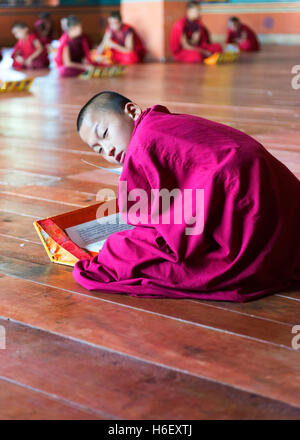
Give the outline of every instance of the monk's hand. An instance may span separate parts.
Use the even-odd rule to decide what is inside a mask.
[[[200,51],[204,56],[208,57],[213,54],[209,51],[204,49],[200,49]]]
[[[96,59],[97,63],[103,63],[107,62],[107,56],[102,54],[97,54],[97,58]]]
[[[109,39],[108,39],[106,43],[106,45],[107,47],[112,49],[117,47],[117,45],[113,40]]]
[[[23,63],[26,64],[24,65],[28,67],[32,64],[32,60],[30,57],[26,59],[26,61],[25,59]]]
[[[15,58],[15,61],[20,64],[24,65],[25,63],[25,61],[23,57],[19,55],[18,54]]]
[[[89,64],[84,64],[83,66],[86,72],[87,70],[88,72],[92,70],[93,68],[94,70],[94,66]]]
[[[192,45],[196,46],[199,42],[200,36],[200,32],[198,31],[196,32],[194,32],[191,37],[190,41]]]

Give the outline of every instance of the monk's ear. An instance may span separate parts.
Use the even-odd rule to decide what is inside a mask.
[[[138,119],[142,112],[141,108],[136,104],[132,102],[129,102],[125,105],[124,110],[125,114],[126,114],[134,120],[134,121]]]

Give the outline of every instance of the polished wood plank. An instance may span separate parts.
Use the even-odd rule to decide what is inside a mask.
[[[74,407],[73,403],[68,404],[53,398],[49,395],[47,393],[43,394],[38,390],[34,390],[6,380],[0,377],[0,420],[18,420],[22,419],[29,420],[96,420],[107,419],[107,416],[102,416],[89,410],[89,407],[85,410]]]
[[[86,295],[128,307],[159,314],[167,317],[174,318],[209,327],[233,333],[238,335],[272,343],[281,346],[291,347],[291,328],[298,323],[298,319],[300,315],[300,302],[295,302],[287,297],[274,295],[244,304],[239,309],[236,304],[227,302],[205,301],[158,299],[154,301],[146,298],[141,299],[124,295],[87,291],[77,284],[71,275],[71,267],[67,275],[65,267],[60,266],[44,267],[43,269],[35,264],[45,264],[44,260],[30,254],[26,256],[26,247],[23,253],[12,259],[7,255],[4,260],[0,258],[0,270],[7,275],[15,276],[21,279],[77,294]],[[20,257],[26,261],[26,266],[20,261]],[[267,311],[271,310],[271,314]]]
[[[96,203],[96,194],[86,193],[82,191],[70,190],[63,188],[50,187],[46,186],[33,185],[29,185],[24,187],[5,190],[4,189],[0,190],[0,194],[15,195],[20,196],[22,195],[26,197],[31,199],[42,200],[48,202],[60,202],[66,205],[70,204],[70,206],[75,207],[75,206],[82,207],[88,206],[92,204]]]
[[[9,213],[13,213],[20,214],[24,216],[28,216],[34,219],[37,218],[43,218],[48,217],[59,214],[69,211],[73,211],[74,209],[78,209],[78,204],[72,203],[65,204],[54,201],[49,201],[41,200],[31,197],[27,197],[17,194],[11,194],[2,192],[0,199],[0,210]]]
[[[91,413],[94,418],[101,416],[125,419],[206,419],[226,419],[230,418],[249,419],[294,419],[300,417],[300,409],[220,384],[173,370],[141,361],[86,344],[72,340],[22,324],[0,319],[0,324],[5,326],[9,337],[9,344],[6,351],[0,351],[0,375],[8,381],[15,381],[30,389],[40,390],[42,395],[55,396],[58,402],[73,402],[74,407],[91,408]],[[13,414],[1,411],[1,402],[6,397],[0,392],[0,413],[9,418],[21,416],[28,418],[26,412],[22,412],[23,405],[28,405],[31,412],[33,404],[21,401],[17,414]],[[59,418],[68,416],[66,409],[62,408]],[[10,395],[19,395],[11,388]],[[43,375],[47,368],[47,381]],[[39,418],[43,414],[39,409]],[[79,413],[78,418],[84,416]]]
[[[33,229],[33,224],[34,218],[30,216],[26,216],[15,213],[11,213],[0,210],[0,234],[9,238],[13,237],[17,239],[30,241],[40,245],[40,241],[34,228]]]
[[[124,307],[116,307],[114,303],[99,301],[95,298],[75,295],[64,291],[1,275],[0,282],[1,294],[0,315],[49,331],[112,350],[129,356],[189,373],[198,377],[203,377],[250,392],[296,406],[300,406],[299,353],[291,350],[225,332],[154,314],[145,313],[133,308],[127,308],[124,314]],[[290,377],[295,377],[291,384]],[[243,350],[237,349],[241,345]]]

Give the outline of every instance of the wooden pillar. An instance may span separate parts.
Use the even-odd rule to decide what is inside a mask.
[[[176,18],[180,18],[184,13],[184,8],[185,2],[171,2],[164,0],[122,0],[120,8],[124,23],[133,23],[137,31],[143,40],[147,48],[149,60],[164,61],[169,58],[169,37],[171,26]]]

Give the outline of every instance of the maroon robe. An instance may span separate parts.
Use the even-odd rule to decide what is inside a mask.
[[[45,27],[46,29],[45,21],[42,19],[38,19],[34,24],[34,32],[41,42],[45,46],[51,43],[53,39],[54,29],[54,25],[52,21],[49,29],[45,35]]]
[[[254,31],[248,26],[242,23],[238,31],[229,30],[227,36],[226,43],[230,44],[235,43],[233,44],[238,44],[241,51],[247,52],[256,51],[260,50],[260,44]],[[241,37],[243,33],[246,33],[246,40],[240,43],[238,41]]]
[[[88,63],[92,65],[95,65],[91,58],[90,53],[90,46],[87,37],[83,35],[73,39],[69,37],[67,33],[64,33],[61,37],[59,41],[59,45],[55,59],[59,71],[60,77],[72,77],[77,76],[86,71],[83,69],[65,66],[63,62],[63,52],[66,46],[69,46],[70,56],[72,61],[78,63],[82,63],[84,58],[86,58]]]
[[[19,40],[14,47],[11,57],[13,58],[13,68],[18,69],[22,69],[27,68],[36,69],[47,68],[49,65],[49,60],[47,50],[44,46],[43,48],[43,52],[37,57],[33,60],[30,66],[27,66],[18,62],[15,58],[19,55],[25,60],[29,58],[36,50],[36,47],[34,46],[34,42],[37,38],[35,34],[30,33],[25,40],[21,39]]]
[[[122,28],[118,31],[112,31],[109,26],[107,29],[111,34],[111,39],[118,44],[125,47],[125,42],[126,38],[129,33],[133,33],[133,50],[127,53],[120,52],[116,49],[111,49],[112,55],[112,61],[116,64],[125,65],[130,64],[134,64],[143,61],[146,51],[144,46],[140,38],[134,29],[130,26],[126,24],[122,24]]]
[[[210,38],[208,30],[204,27],[200,20],[190,21],[185,17],[176,22],[173,26],[171,33],[170,46],[173,56],[176,61],[191,63],[198,62],[202,62],[205,57],[199,50],[199,47],[211,53],[222,52],[222,46],[217,43],[210,43]],[[182,48],[180,42],[182,34],[185,34],[188,40],[190,40],[194,32],[199,32],[200,34],[199,42],[195,48],[195,50],[189,50]]]
[[[220,300],[243,302],[282,290],[291,286],[294,280],[300,280],[300,182],[288,169],[253,138],[231,127],[191,115],[170,113],[165,107],[157,105],[144,111],[135,123],[135,127],[126,154],[118,189],[119,208],[125,221],[136,228],[111,234],[97,257],[77,262],[73,272],[76,281],[89,290],[128,294],[134,296],[160,298],[186,298]],[[175,198],[156,216],[151,214],[160,206],[157,191],[179,189]],[[134,218],[134,210],[139,199],[146,201],[137,214],[139,225]],[[154,190],[153,204],[148,207]],[[197,191],[199,195],[199,203],[197,207]],[[138,195],[131,192],[138,189]]]

